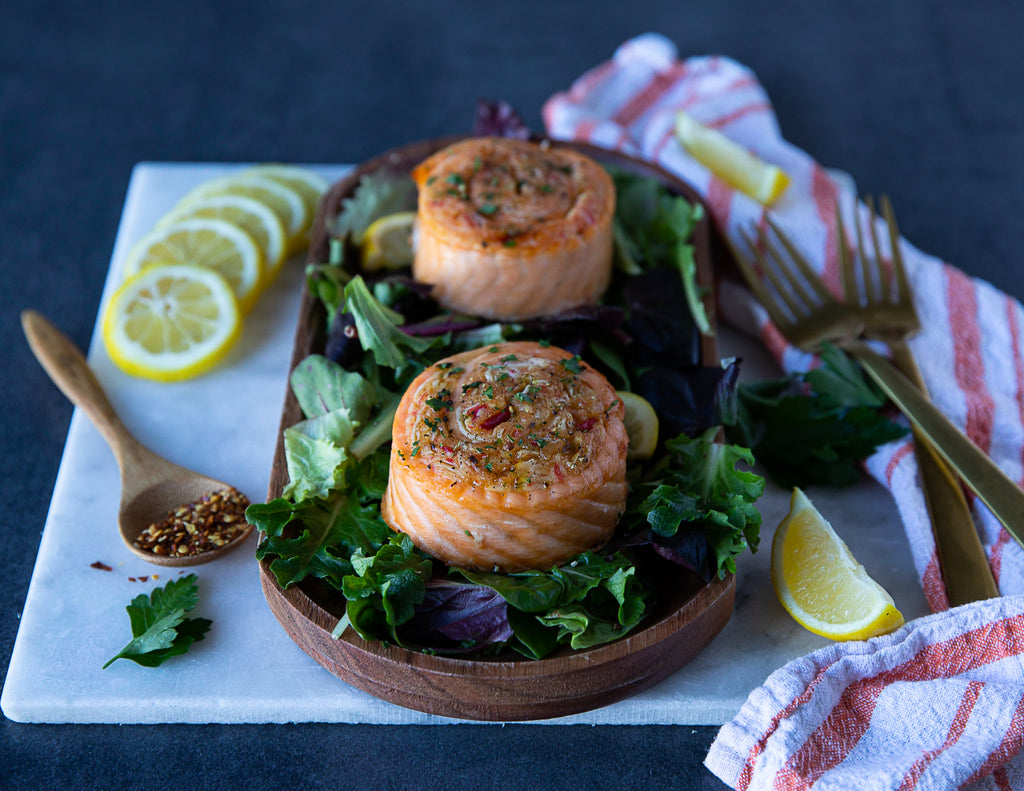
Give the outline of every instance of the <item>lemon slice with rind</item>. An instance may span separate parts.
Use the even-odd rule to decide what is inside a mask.
[[[367,227],[360,248],[362,268],[367,271],[386,269],[395,269],[411,265],[413,260],[412,234],[417,212],[410,211],[395,213],[378,218]]]
[[[231,194],[245,196],[261,202],[277,214],[286,230],[288,252],[294,252],[308,242],[307,233],[311,224],[311,214],[300,192],[278,181],[256,174],[241,172],[213,179],[198,186],[182,198],[178,205],[182,206],[193,200],[221,194]]]
[[[217,272],[224,277],[234,292],[243,314],[253,305],[258,294],[263,274],[262,254],[255,241],[243,230],[233,223],[220,219],[197,217],[157,226],[136,243],[130,251],[124,265],[124,275],[130,277],[150,266],[164,264],[189,264],[201,266]]]
[[[315,213],[320,199],[329,187],[328,181],[318,174],[308,169],[297,166],[271,163],[254,166],[243,171],[243,174],[250,174],[265,177],[279,182],[293,189],[301,195],[307,207],[311,220]]]
[[[215,271],[198,266],[168,264],[147,267],[123,283],[111,299],[105,311],[102,326],[103,339],[112,360],[127,373],[160,381],[175,381],[191,378],[207,371],[225,356],[239,335],[241,322],[236,298],[227,281]]]
[[[859,640],[891,632],[905,622],[889,593],[870,576],[828,522],[799,488],[794,488],[790,509],[774,535],[771,558],[771,581],[780,602],[796,621],[812,632],[834,640]]]
[[[208,218],[225,220],[238,226],[250,236],[260,249],[264,260],[263,284],[267,283],[278,274],[286,258],[286,232],[278,216],[263,203],[248,197],[231,194],[222,194],[196,199],[172,209],[157,223],[157,227],[192,218]]]
[[[653,455],[657,447],[659,432],[659,423],[657,415],[651,404],[645,399],[637,394],[627,391],[616,391],[616,395],[623,403],[625,410],[624,424],[626,429],[628,440],[627,458],[634,459],[648,459]]]
[[[729,185],[765,205],[770,205],[781,196],[790,182],[790,176],[778,166],[766,162],[718,131],[702,124],[685,112],[680,111],[675,118],[675,134],[681,145],[697,160]]]

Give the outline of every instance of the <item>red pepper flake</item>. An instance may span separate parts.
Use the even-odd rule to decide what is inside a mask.
[[[209,493],[198,500],[171,511],[160,521],[152,524],[143,531],[134,542],[135,546],[158,555],[171,556],[195,555],[222,547],[249,529],[243,514],[250,501],[236,489],[229,488]]]
[[[597,417],[591,417],[576,424],[576,429],[583,432],[589,431],[591,429],[596,425],[597,421]]]
[[[511,414],[508,408],[505,408],[480,422],[481,428],[488,430],[492,429],[511,418]]]
[[[112,572],[113,568],[99,561],[97,561],[89,565],[92,568],[108,572]]]

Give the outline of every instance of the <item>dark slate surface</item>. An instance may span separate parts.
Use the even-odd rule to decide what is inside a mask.
[[[906,236],[922,248],[1023,297],[1019,265],[1024,232],[1024,84],[1019,34],[1024,28],[1024,5],[1008,2],[740,2],[541,2],[349,3],[271,2],[82,3],[15,0],[0,7],[0,313],[7,349],[0,443],[5,516],[0,533],[0,673],[6,671],[72,409],[30,356],[17,324],[20,310],[30,305],[55,318],[78,344],[88,344],[131,167],[141,160],[353,162],[409,140],[468,129],[478,97],[510,100],[537,129],[542,102],[635,34],[656,30],[675,40],[683,54],[726,54],[754,68],[774,100],[784,134],[826,164],[853,172],[863,191],[891,193]],[[1,720],[0,785],[6,788],[335,788],[473,787],[478,788],[722,788],[701,765],[716,728],[491,726],[385,727],[329,726],[28,726]]]

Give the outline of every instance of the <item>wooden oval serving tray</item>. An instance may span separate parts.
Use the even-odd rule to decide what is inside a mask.
[[[270,608],[292,639],[319,664],[346,682],[391,703],[432,714],[472,720],[513,721],[552,718],[586,711],[621,700],[670,676],[695,657],[720,631],[732,614],[735,586],[733,575],[706,584],[695,575],[676,565],[659,582],[658,607],[643,626],[619,641],[576,653],[567,649],[543,660],[528,660],[510,652],[493,658],[467,660],[430,655],[360,639],[350,628],[339,640],[331,636],[344,604],[313,580],[283,590],[265,562],[260,563],[261,583]],[[327,218],[337,214],[343,200],[352,194],[363,175],[386,168],[406,172],[433,152],[461,138],[453,137],[411,143],[366,162],[332,187],[322,199],[312,231],[309,261],[320,262],[328,258]],[[698,204],[701,200],[691,187],[657,166],[591,145],[551,143],[555,146],[570,145],[600,162],[659,179],[673,191]],[[312,353],[323,351],[325,319],[321,306],[304,287],[291,368]],[[304,417],[289,387],[286,395],[267,499],[279,497],[287,481],[282,431]],[[693,233],[699,281],[707,291],[706,308],[714,324],[714,309],[708,212]],[[717,364],[718,354],[714,336],[703,337],[701,353],[705,364]]]

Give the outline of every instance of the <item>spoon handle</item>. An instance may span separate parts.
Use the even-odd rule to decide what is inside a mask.
[[[33,353],[51,379],[72,402],[83,410],[111,447],[119,458],[126,446],[136,444],[115,412],[106,395],[81,352],[66,336],[41,314],[33,310],[24,310],[21,315],[22,327]]]

